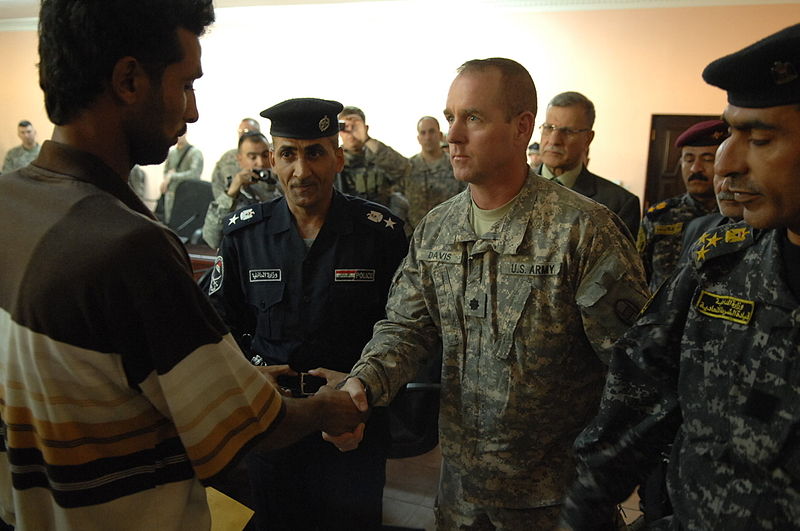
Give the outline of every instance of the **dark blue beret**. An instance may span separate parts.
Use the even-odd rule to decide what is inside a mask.
[[[722,143],[728,135],[728,127],[722,120],[709,120],[694,124],[678,136],[675,143],[675,148],[680,148],[684,146],[709,146],[718,145]]]
[[[703,80],[728,92],[728,103],[739,107],[759,108],[788,105],[800,102],[800,24],[796,24],[767,37],[737,52],[713,61],[703,70]]]
[[[338,113],[343,109],[343,105],[336,101],[326,100],[315,98],[297,98],[281,102],[261,112],[261,116],[271,121],[270,134],[277,137],[300,139],[313,139],[331,136],[338,134]]]

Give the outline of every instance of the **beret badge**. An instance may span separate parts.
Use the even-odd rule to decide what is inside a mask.
[[[330,119],[326,114],[319,122],[319,128],[321,132],[323,132],[327,130],[330,126]]]
[[[776,85],[784,85],[798,79],[798,73],[793,64],[782,61],[775,61],[771,69],[773,79]]]

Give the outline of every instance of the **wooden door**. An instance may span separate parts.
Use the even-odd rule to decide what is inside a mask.
[[[675,141],[679,135],[693,124],[707,120],[719,119],[719,115],[652,115],[644,203],[645,210],[651,205],[661,200],[682,194],[685,190],[680,171],[680,149],[674,147]]]

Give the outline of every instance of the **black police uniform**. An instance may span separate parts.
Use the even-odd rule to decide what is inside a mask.
[[[255,364],[287,364],[300,373],[320,366],[348,373],[371,336],[374,323],[385,316],[385,305],[392,276],[408,250],[402,221],[378,204],[333,191],[333,200],[326,220],[310,249],[299,235],[284,197],[237,211],[225,221],[224,235],[209,289],[210,299],[241,344],[247,346],[246,335],[253,335],[249,354]],[[375,410],[368,423],[365,438],[356,451],[342,453],[316,433],[286,449],[268,454],[253,454],[248,465],[255,497],[269,498],[254,501],[259,525],[271,529],[380,529],[382,494],[388,438],[388,424],[385,411]]]

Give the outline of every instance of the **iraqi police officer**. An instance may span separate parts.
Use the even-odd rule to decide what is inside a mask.
[[[681,253],[685,225],[694,219],[716,211],[717,205],[712,183],[715,154],[719,145],[724,139],[727,133],[727,126],[721,120],[709,120],[692,125],[677,138],[675,146],[681,150],[680,167],[686,193],[662,201],[651,207],[646,211],[638,232],[637,247],[643,262],[651,290],[655,290],[674,270]]]
[[[408,249],[402,222],[385,207],[335,191],[332,183],[345,162],[338,140],[337,114],[343,109],[339,102],[310,98],[286,100],[260,113],[271,121],[272,148],[268,156],[284,191],[284,197],[245,208],[230,215],[224,223],[224,235],[209,291],[210,298],[255,364],[272,366],[279,382],[297,397],[313,392],[308,371],[319,367],[348,372],[371,335],[373,324],[383,317],[391,277]],[[260,528],[291,530],[379,529],[388,439],[386,416],[378,411],[367,424],[365,440],[370,441],[355,453],[341,453],[318,433],[279,453],[255,455],[248,464],[257,520]]]
[[[674,441],[668,472],[668,487],[674,511],[670,529],[695,530],[723,529],[774,530],[800,529],[800,309],[800,55],[800,25],[792,26],[708,65],[702,74],[706,81],[727,91],[728,104],[722,116],[731,132],[717,152],[715,170],[743,209],[744,222],[717,228],[694,245],[691,266],[682,268],[661,288],[632,329],[617,343],[599,414],[576,441],[579,477],[567,499],[562,524],[573,529],[596,529],[595,522],[627,496],[661,451]]]

